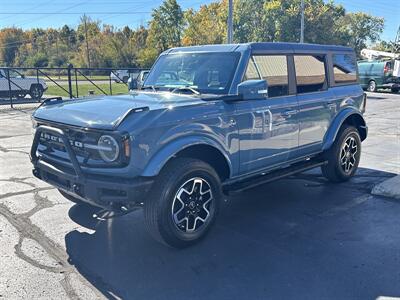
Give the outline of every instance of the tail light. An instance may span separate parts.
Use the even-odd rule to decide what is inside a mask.
[[[363,98],[360,108],[362,113],[365,113],[366,109],[367,99],[367,94],[365,93],[363,94]]]
[[[389,63],[386,63],[384,69],[384,74],[386,74],[390,72],[391,71],[391,67]]]

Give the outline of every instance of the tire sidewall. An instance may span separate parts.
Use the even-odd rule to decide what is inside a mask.
[[[371,80],[368,85],[367,91],[368,90],[370,92],[375,92],[377,90],[376,86],[376,82],[373,80]]]
[[[30,90],[30,94],[32,98],[32,99],[36,100],[40,99],[43,95],[43,89],[41,85],[33,85]],[[37,95],[33,95],[36,93],[37,91]]]
[[[170,178],[163,190],[160,201],[159,218],[161,224],[159,224],[159,229],[162,235],[166,236],[176,244],[180,244],[186,246],[201,239],[201,238],[205,236],[214,223],[219,210],[219,204],[221,197],[221,191],[220,182],[217,174],[213,170],[212,168],[204,164],[197,164],[197,166],[191,166],[182,170],[182,171],[177,178]],[[199,229],[192,233],[187,233],[177,228],[172,217],[172,206],[177,192],[182,185],[189,180],[196,177],[204,179],[210,184],[213,197],[212,204],[212,209],[210,209],[210,215],[206,223],[202,225]]]
[[[337,174],[342,178],[347,180],[348,179],[352,177],[356,172],[360,161],[361,155],[361,139],[359,134],[355,127],[346,127],[341,134],[340,138],[338,141],[335,153],[336,161],[335,160]],[[355,139],[357,146],[356,160],[355,164],[352,168],[351,172],[347,173],[344,171],[341,165],[340,156],[342,147],[345,142],[349,137],[353,137]]]

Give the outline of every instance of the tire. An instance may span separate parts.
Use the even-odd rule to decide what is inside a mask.
[[[40,100],[42,98],[44,90],[43,89],[42,85],[36,84],[31,86],[29,94],[33,100]]]
[[[400,89],[398,88],[392,88],[391,91],[393,93],[398,93]]]
[[[325,157],[329,163],[321,167],[323,175],[331,182],[343,182],[348,180],[356,173],[359,163],[361,155],[361,139],[358,131],[355,127],[346,125],[341,128],[333,145],[325,154]]]
[[[375,81],[374,80],[370,80],[372,81],[369,81],[367,89],[370,92],[376,92],[377,90],[377,86]]]
[[[152,236],[160,242],[174,248],[184,248],[192,245],[198,242],[206,236],[215,221],[219,208],[220,202],[222,198],[221,185],[219,177],[213,168],[205,162],[196,159],[186,158],[177,158],[165,166],[158,176],[156,181],[153,186],[152,190],[144,205],[144,216],[147,229]]]
[[[122,81],[125,85],[128,81],[129,77],[128,76],[124,76],[122,80]]]
[[[69,194],[60,189],[58,189],[58,190],[62,196],[63,196],[70,201],[76,204],[81,205],[90,205],[85,202],[80,200]]]

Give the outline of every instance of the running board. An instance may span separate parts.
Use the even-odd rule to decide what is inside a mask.
[[[269,173],[262,174],[256,175],[246,179],[242,180],[227,181],[223,183],[223,190],[225,194],[229,195],[241,192],[245,190],[253,188],[257,186],[299,173],[321,166],[327,164],[327,161],[315,160],[308,160],[308,161],[296,163],[286,168],[273,171]]]

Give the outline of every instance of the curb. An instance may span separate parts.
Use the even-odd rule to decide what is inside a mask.
[[[382,183],[375,185],[371,192],[372,195],[375,195],[388,197],[400,200],[400,175],[391,178],[382,182]]]

